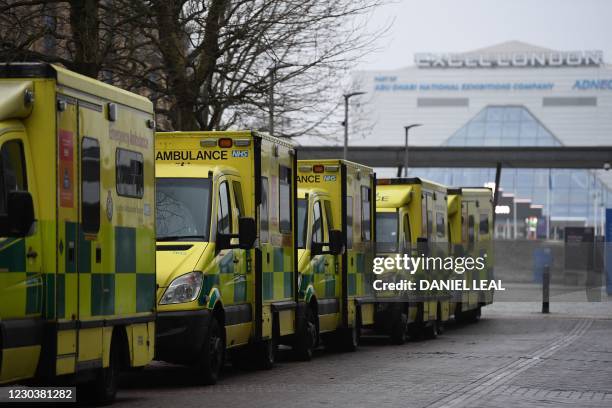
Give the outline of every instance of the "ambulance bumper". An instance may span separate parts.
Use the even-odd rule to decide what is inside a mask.
[[[170,362],[184,364],[193,362],[195,356],[199,351],[203,343],[206,328],[210,321],[210,310],[197,310],[195,311],[165,312],[158,312],[156,323],[156,346],[155,359]]]

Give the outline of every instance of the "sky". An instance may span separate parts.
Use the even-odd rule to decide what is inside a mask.
[[[377,9],[368,20],[368,29],[372,32],[390,25],[389,31],[377,41],[378,51],[365,58],[356,68],[361,70],[378,69],[394,69],[413,65],[413,54],[417,52],[463,52],[513,40],[517,40],[543,47],[560,50],[603,50],[605,62],[612,63],[612,0],[387,0],[387,4]]]

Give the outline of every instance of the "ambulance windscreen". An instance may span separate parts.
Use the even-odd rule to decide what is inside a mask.
[[[211,202],[211,184],[209,179],[193,178],[156,178],[156,215],[157,241],[209,241]]]
[[[377,252],[395,251],[398,245],[398,216],[397,212],[376,212],[376,228]]]

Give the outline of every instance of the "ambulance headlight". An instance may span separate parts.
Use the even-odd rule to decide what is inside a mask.
[[[173,280],[164,293],[159,304],[173,304],[190,302],[196,299],[199,295],[202,287],[203,277],[201,272],[193,272],[180,276]]]

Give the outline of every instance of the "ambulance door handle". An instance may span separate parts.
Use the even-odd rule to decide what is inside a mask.
[[[235,263],[235,264],[239,262],[239,259],[237,258],[233,258],[233,263]]]
[[[26,257],[30,259],[35,259],[38,255],[36,251],[31,249],[27,252]]]
[[[325,261],[324,264],[324,266],[329,266],[329,262],[327,261]]]

